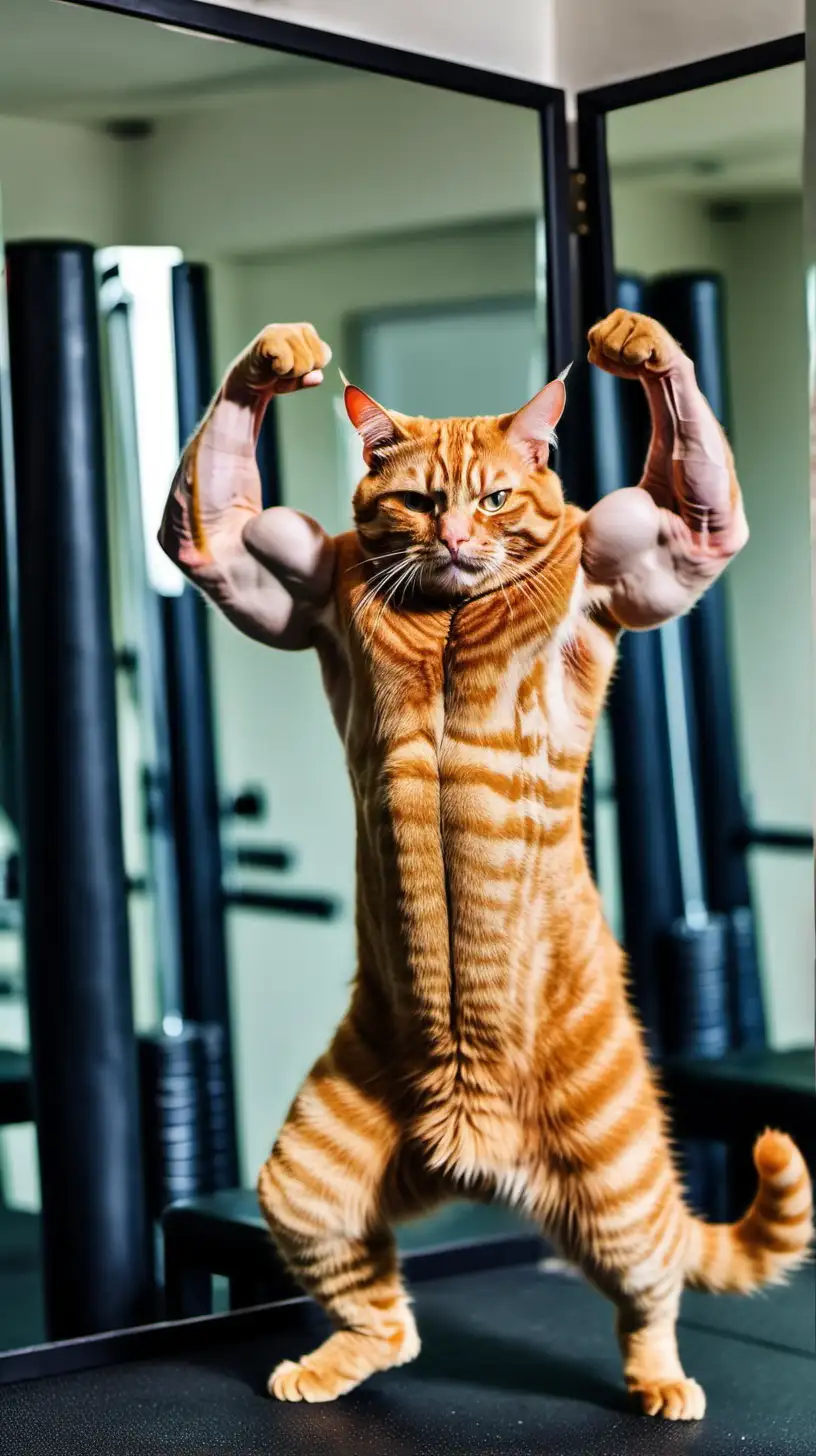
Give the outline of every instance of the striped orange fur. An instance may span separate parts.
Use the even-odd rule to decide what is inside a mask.
[[[564,502],[558,479],[545,465],[522,476],[506,447],[503,420],[407,421],[397,416],[398,438],[386,444],[355,498],[357,530],[338,540],[334,595],[321,619],[318,648],[356,799],[359,963],[348,1015],[297,1097],[259,1180],[260,1202],[274,1236],[295,1275],[340,1327],[318,1351],[274,1371],[269,1388],[282,1399],[327,1400],[350,1389],[372,1372],[414,1357],[420,1346],[389,1233],[393,1223],[457,1194],[504,1199],[536,1218],[617,1304],[626,1380],[650,1412],[686,1418],[703,1415],[704,1396],[679,1365],[674,1328],[682,1286],[746,1291],[781,1276],[802,1260],[810,1235],[810,1186],[801,1155],[783,1134],[765,1133],[755,1148],[761,1189],[749,1215],[734,1227],[708,1228],[688,1213],[670,1151],[661,1104],[626,993],[624,958],[605,921],[584,852],[580,816],[582,778],[615,657],[615,628],[581,598],[581,512]],[[389,491],[448,492],[448,506],[472,515],[476,498],[511,482],[513,507],[473,522],[473,541],[497,575],[477,579],[474,592],[424,589],[421,562],[437,558],[431,518],[408,510]]]
[[[161,534],[168,551],[242,630],[285,647],[316,646],[335,723],[345,746],[357,817],[357,969],[348,1013],[296,1097],[258,1181],[260,1203],[278,1247],[298,1281],[329,1313],[337,1329],[319,1349],[272,1372],[269,1389],[284,1400],[330,1401],[373,1373],[414,1358],[420,1343],[396,1256],[392,1226],[453,1197],[504,1200],[533,1217],[615,1304],[626,1382],[648,1413],[689,1420],[704,1414],[704,1393],[680,1366],[674,1328],[683,1286],[746,1292],[781,1278],[805,1258],[812,1230],[811,1185],[801,1155],[783,1133],[765,1132],[754,1149],[760,1189],[748,1214],[734,1226],[708,1227],[686,1210],[660,1099],[628,997],[624,956],[607,925],[583,847],[580,812],[583,777],[617,651],[616,601],[642,624],[661,619],[646,591],[626,602],[608,568],[622,540],[619,515],[592,536],[588,517],[566,502],[547,455],[565,391],[558,381],[514,416],[433,422],[393,415],[350,386],[345,397],[369,468],[354,497],[355,530],[329,542],[314,524],[285,511],[262,513],[252,446],[271,383],[318,382],[330,352],[306,325],[267,329],[235,364],[181,464]],[[721,566],[737,484],[730,453],[698,400],[678,347],[652,320],[618,311],[590,334],[594,361],[647,383],[653,412],[653,445],[643,484],[668,502],[675,463],[693,524],[664,513],[662,529],[690,584],[686,598],[670,591],[671,611],[685,609]],[[285,538],[319,587],[307,622],[272,576]],[[696,449],[672,453],[677,420],[699,427]],[[642,494],[616,492],[643,525]],[[592,561],[612,585],[597,592],[586,568]],[[699,500],[693,494],[700,441],[705,445]]]

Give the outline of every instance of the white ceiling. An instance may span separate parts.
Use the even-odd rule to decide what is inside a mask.
[[[220,42],[143,21],[54,0],[0,0],[0,114],[80,121],[94,124],[133,117],[150,119],[180,111],[211,110],[317,79],[341,83],[350,74],[346,69],[254,47]],[[804,65],[770,72],[613,114],[608,127],[610,162],[617,177],[659,184],[666,190],[722,198],[795,191],[801,187],[801,158],[804,123]]]

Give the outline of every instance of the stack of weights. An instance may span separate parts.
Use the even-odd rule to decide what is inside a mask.
[[[207,1178],[205,1107],[203,1093],[203,1046],[198,1027],[181,1024],[176,1035],[159,1031],[140,1039],[140,1066],[146,1177],[151,1217],[158,1220],[166,1204],[192,1197],[204,1191]]]
[[[669,962],[665,985],[665,1050],[668,1055],[692,1059],[721,1058],[730,1048],[730,1026],[726,969],[728,962],[730,925],[727,916],[709,913],[699,924],[682,918],[674,924],[669,939]],[[722,1221],[728,1218],[727,1149],[719,1144],[685,1141],[681,1153],[689,1195],[697,1210],[711,1220]]]
[[[765,1018],[757,960],[756,935],[752,910],[746,906],[732,909],[729,916],[729,957],[728,964],[731,1028],[735,1047],[742,1049],[763,1048],[767,1043]]]
[[[180,1021],[164,1030],[140,1038],[140,1072],[146,1176],[151,1217],[159,1219],[165,1206],[173,1202],[236,1184],[237,1180],[225,1094],[223,1029],[216,1025],[201,1025]]]
[[[224,1027],[218,1023],[202,1023],[197,1027],[201,1036],[204,1061],[203,1073],[207,1158],[207,1191],[237,1187],[239,1180],[231,1108],[226,1076],[226,1057],[227,1047]]]

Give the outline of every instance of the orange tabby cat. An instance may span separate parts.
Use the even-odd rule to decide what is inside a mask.
[[[680,348],[654,321],[619,310],[589,335],[592,362],[643,383],[652,411],[653,441],[641,485],[606,498],[587,515],[567,503],[547,459],[566,391],[558,380],[512,417],[435,421],[397,416],[349,385],[346,407],[363,440],[368,472],[353,498],[356,530],[331,541],[313,521],[285,508],[262,513],[253,444],[270,394],[319,383],[330,352],[308,325],[267,328],[233,366],[179,467],[161,536],[166,549],[237,625],[259,639],[290,650],[314,645],[347,758],[357,811],[358,967],[349,1011],[297,1096],[259,1180],[260,1203],[278,1246],[298,1281],[328,1310],[337,1330],[313,1353],[273,1370],[269,1389],[282,1400],[330,1401],[375,1372],[414,1359],[420,1342],[397,1262],[391,1225],[457,1194],[505,1200],[534,1217],[615,1303],[626,1381],[646,1412],[677,1420],[702,1417],[705,1395],[680,1365],[674,1329],[683,1286],[745,1292],[781,1277],[804,1258],[811,1232],[811,1190],[801,1154],[785,1135],[766,1131],[754,1148],[760,1190],[747,1216],[734,1226],[707,1226],[687,1212],[668,1143],[663,1111],[626,993],[624,957],[607,926],[581,841],[581,785],[622,627],[650,627],[688,609],[748,537],[730,451]]]

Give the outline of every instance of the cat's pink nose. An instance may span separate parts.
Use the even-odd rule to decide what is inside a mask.
[[[439,535],[441,540],[447,548],[453,560],[457,559],[460,548],[470,537],[471,531],[470,521],[465,515],[453,513],[447,513],[440,518],[439,527]]]

